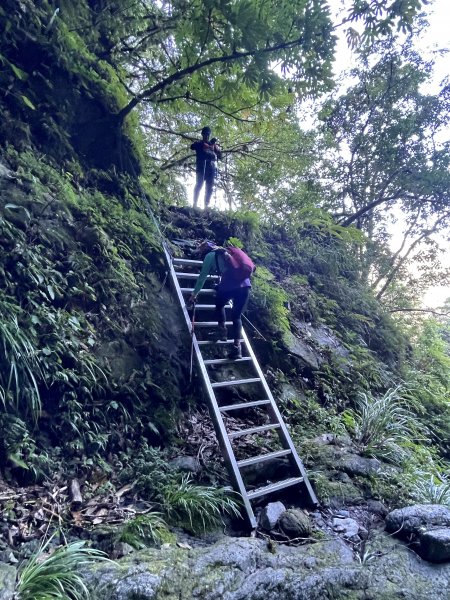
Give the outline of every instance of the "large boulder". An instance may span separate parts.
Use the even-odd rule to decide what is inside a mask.
[[[435,527],[450,527],[450,509],[442,505],[428,504],[418,504],[394,510],[387,515],[386,520],[386,528],[388,532],[397,534],[402,537],[408,538],[412,535],[417,535],[420,530],[426,530]]]
[[[106,600],[218,600],[322,600],[326,598],[336,600],[366,600],[370,598],[381,600],[425,599],[446,600],[450,597],[450,565],[431,565],[410,552],[402,543],[378,531],[366,549],[365,557],[358,559],[350,546],[340,538],[294,547],[283,545],[268,546],[265,540],[250,538],[224,538],[212,546],[188,549],[172,546],[138,552],[115,563],[101,564],[83,575],[93,596]]]
[[[289,352],[302,360],[306,366],[313,370],[317,370],[323,362],[323,360],[319,353],[314,351],[306,342],[290,332],[287,332],[284,336],[283,340]]]
[[[445,562],[450,561],[450,528],[441,528],[427,531],[420,535],[420,555],[431,562]]]
[[[431,562],[450,562],[450,509],[443,505],[416,505],[394,510],[386,516],[386,529],[390,532],[399,536],[412,543],[419,554],[423,558]]]
[[[269,551],[265,541],[252,538],[227,538],[211,547],[188,550],[167,546],[159,551],[149,550],[135,554],[134,560],[125,558],[117,565],[102,565],[86,576],[88,587],[104,600],[217,600],[279,600],[283,598],[292,598],[298,600],[322,600],[331,593],[333,598],[339,599],[341,591],[367,585],[367,577],[353,560],[353,553],[347,546],[338,540],[323,542],[311,547],[298,549],[282,546],[274,553]]]
[[[374,458],[363,457],[355,454],[348,453],[343,455],[336,463],[336,468],[346,473],[351,476],[361,476],[366,477],[379,475],[383,471],[382,464],[378,459]]]

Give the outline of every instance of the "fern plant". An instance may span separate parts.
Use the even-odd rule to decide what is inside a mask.
[[[45,555],[53,536],[47,542],[43,544],[35,555],[23,565],[19,569],[15,595],[15,600],[90,600],[89,592],[81,577],[78,573],[82,567],[98,561],[109,561],[102,552],[85,546],[85,542],[74,542],[58,549],[47,557]]]

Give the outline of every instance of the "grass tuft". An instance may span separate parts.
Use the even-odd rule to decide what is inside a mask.
[[[423,437],[423,427],[411,409],[401,396],[401,388],[390,388],[382,397],[374,398],[369,394],[361,393],[357,402],[357,407],[355,413],[355,430],[356,440],[362,451],[367,454],[380,456],[401,463],[408,455],[408,447],[413,442]]]
[[[74,542],[60,548],[47,556],[47,550],[52,538],[50,538],[38,551],[34,556],[19,568],[15,598],[19,600],[89,600],[89,592],[79,574],[80,568],[98,561],[108,561],[104,553],[92,548],[86,547],[85,542]]]
[[[194,533],[201,533],[223,524],[222,515],[224,513],[236,516],[240,515],[239,502],[232,497],[233,492],[220,488],[194,485],[188,475],[182,478],[181,482],[171,482],[162,489],[163,505],[168,517],[169,521],[185,528]]]
[[[441,475],[439,477],[433,474],[427,473],[420,473],[415,479],[412,484],[411,493],[414,499],[418,502],[424,504],[438,504],[446,506],[450,508],[450,481]]]
[[[121,542],[127,543],[136,549],[141,549],[145,547],[149,544],[156,544],[167,543],[175,540],[175,536],[169,531],[167,525],[160,512],[151,512],[146,514],[137,516],[137,517],[127,522],[121,527],[118,539]]]

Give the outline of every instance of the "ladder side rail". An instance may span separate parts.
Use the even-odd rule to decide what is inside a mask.
[[[216,430],[216,434],[231,477],[242,498],[243,503],[250,521],[252,528],[256,527],[257,523],[238,465],[224,424],[209,377],[195,334],[193,334],[192,341],[196,357],[206,389],[208,395],[210,408],[214,425]],[[170,255],[165,246],[163,248],[173,284],[188,328],[192,336],[192,325],[186,305],[176,274]]]
[[[280,424],[279,434],[284,448],[292,450],[292,459],[295,463],[303,478],[304,482],[313,504],[317,505],[318,501],[307,476],[303,463],[300,458],[294,445],[283,418],[275,401],[255,354],[254,353],[245,330],[242,327],[242,337],[246,345],[248,353],[252,358],[254,367],[261,380],[261,383],[270,402],[270,409],[276,419]]]

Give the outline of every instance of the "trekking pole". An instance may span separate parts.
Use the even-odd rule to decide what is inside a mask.
[[[159,291],[160,294],[163,289],[166,283],[168,275],[169,275],[169,271],[167,270],[165,273],[164,279],[162,283],[161,287]]]
[[[191,343],[190,364],[190,373],[189,382],[192,383],[193,367],[194,340],[195,318],[195,313],[196,303],[194,300],[193,304],[193,308],[191,324]]]
[[[262,334],[251,322],[245,315],[241,315],[258,334],[264,341],[267,341],[265,337]]]

